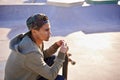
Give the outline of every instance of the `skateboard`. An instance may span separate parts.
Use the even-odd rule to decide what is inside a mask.
[[[68,58],[72,55],[70,53],[66,53],[68,54],[65,56],[65,62],[63,63],[62,74],[64,78],[64,80],[67,80],[68,70],[68,62],[71,62],[72,65],[75,65],[77,63],[74,61],[70,58]]]

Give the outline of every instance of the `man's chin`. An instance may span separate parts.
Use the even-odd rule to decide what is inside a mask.
[[[45,41],[49,41],[49,39],[47,40],[43,40]]]
[[[43,41],[49,41],[49,38],[48,38]]]

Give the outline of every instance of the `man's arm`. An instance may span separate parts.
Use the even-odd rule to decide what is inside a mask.
[[[59,47],[57,44],[58,43],[54,43],[52,46],[45,50],[43,52],[45,58],[49,57],[56,52]]]
[[[43,51],[44,55],[45,58],[49,57],[56,52],[59,47],[63,44],[64,40],[60,40],[55,43],[49,48]]]
[[[46,64],[43,59],[44,59],[42,55],[43,54],[41,54],[38,52],[33,52],[35,53],[30,53],[26,55],[25,65],[27,69],[31,70],[31,71],[36,73],[41,76],[42,76],[47,79],[52,80],[54,80],[58,74],[59,71],[63,64],[65,57],[66,54],[65,53],[59,52],[57,58],[56,58],[54,63],[51,67]]]

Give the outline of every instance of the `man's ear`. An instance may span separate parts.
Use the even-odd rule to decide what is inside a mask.
[[[36,33],[37,30],[33,29],[31,31],[32,33]]]

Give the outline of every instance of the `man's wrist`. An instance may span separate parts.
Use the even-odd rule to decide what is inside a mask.
[[[67,54],[60,52],[59,52],[57,57],[60,59],[64,59],[63,60],[65,59],[65,55]]]

